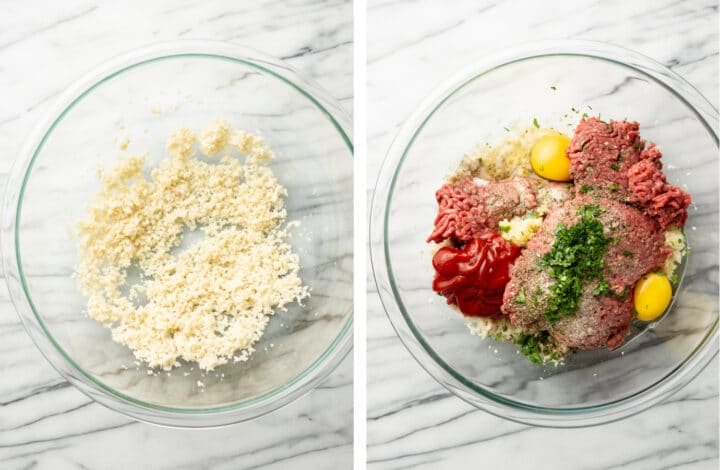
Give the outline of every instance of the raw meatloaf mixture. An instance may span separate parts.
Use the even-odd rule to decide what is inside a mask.
[[[465,157],[459,168],[435,194],[439,209],[428,241],[439,245],[433,256],[434,279],[432,288],[471,321],[480,336],[513,341],[532,362],[557,361],[574,349],[616,348],[623,342],[633,319],[644,322],[653,321],[668,310],[679,278],[673,273],[687,252],[683,230],[692,198],[683,189],[668,183],[662,168],[660,149],[641,139],[638,123],[582,117],[571,138],[552,129],[528,130]]]
[[[659,225],[636,208],[610,199],[583,195],[565,203],[562,207],[555,209],[548,214],[541,228],[516,261],[511,271],[511,277],[504,294],[502,311],[509,316],[511,322],[525,330],[536,332],[546,330],[561,344],[582,349],[592,349],[604,346],[612,348],[621,343],[632,319],[633,301],[627,293],[644,273],[662,266],[669,253],[663,248],[664,234]],[[544,314],[548,306],[550,292],[547,288],[555,283],[546,270],[537,269],[538,264],[545,254],[551,250],[559,224],[569,228],[579,222],[578,209],[587,205],[598,205],[601,210],[597,218],[602,224],[604,235],[612,240],[604,256],[604,278],[608,283],[612,295],[593,295],[599,280],[590,281],[585,285],[576,314],[563,317],[552,325]],[[524,299],[521,304],[517,300],[519,294]]]

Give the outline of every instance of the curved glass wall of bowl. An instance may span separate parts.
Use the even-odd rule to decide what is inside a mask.
[[[372,262],[383,304],[400,337],[423,367],[453,392],[477,406],[504,417],[533,424],[556,426],[580,426],[615,420],[645,408],[683,385],[706,365],[717,349],[718,299],[717,269],[718,239],[718,168],[717,111],[692,87],[665,68],[638,54],[601,44],[581,43],[543,44],[511,52],[462,73],[425,102],[396,138],[383,166],[375,194],[371,218]],[[640,121],[642,137],[660,146],[668,180],[690,192],[693,202],[685,231],[691,251],[679,272],[685,272],[668,313],[651,324],[633,323],[631,337],[618,349],[579,352],[568,357],[563,365],[535,365],[518,353],[515,345],[470,335],[463,317],[430,290],[433,277],[431,246],[425,243],[438,209],[433,193],[474,146],[494,143],[508,134],[506,128],[533,126],[534,118],[541,127],[553,127],[570,135],[584,113],[610,119],[627,119]]]
[[[183,426],[207,426],[231,423],[263,414],[305,393],[336,366],[351,347],[352,291],[352,147],[349,136],[350,122],[340,107],[316,86],[302,79],[283,63],[253,51],[221,43],[191,41],[163,44],[116,59],[86,77],[70,90],[17,163],[8,186],[3,221],[3,256],[12,298],[30,334],[51,363],[73,383],[102,403],[140,419],[158,423]],[[227,364],[205,375],[193,363],[150,377],[145,366],[136,362],[130,350],[111,341],[110,331],[85,315],[85,300],[72,276],[77,262],[75,225],[100,186],[96,175],[99,165],[109,169],[121,154],[145,154],[150,164],[165,158],[165,141],[170,131],[187,126],[199,132],[218,118],[226,119],[232,127],[263,136],[278,157],[269,164],[280,183],[287,188],[287,221],[299,221],[288,241],[300,258],[302,279],[313,291],[302,307],[295,304],[275,314],[250,361]],[[120,151],[118,143],[129,138],[128,150]]]

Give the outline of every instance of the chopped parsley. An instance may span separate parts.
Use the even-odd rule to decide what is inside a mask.
[[[554,91],[558,90],[557,89],[557,87],[555,86],[550,86],[550,89]]]
[[[504,129],[506,132],[510,132],[510,129],[508,127],[504,127]]]
[[[511,228],[510,225],[499,225],[499,228],[502,233],[507,233],[509,232]]]
[[[540,128],[540,126],[538,122],[537,118],[533,118],[533,124],[536,128]]]
[[[584,194],[593,190],[594,189],[593,186],[589,185],[582,185],[580,188],[580,192]]]
[[[551,324],[566,316],[574,315],[578,308],[584,285],[593,280],[601,280],[595,290],[599,295],[609,292],[608,282],[603,283],[602,273],[604,266],[604,255],[612,239],[605,236],[601,222],[596,217],[603,211],[598,205],[586,204],[577,210],[582,219],[569,229],[562,224],[558,224],[552,249],[540,259],[538,264],[556,282],[549,287],[548,306],[544,314]]]
[[[612,293],[612,292],[607,281],[608,280],[602,279],[593,290],[593,294],[594,296],[605,295]]]
[[[614,163],[609,165],[609,168],[615,171],[617,171],[619,170],[621,166],[620,163]]]
[[[613,182],[609,184],[608,187],[611,191],[618,191],[619,187],[617,183]]]
[[[518,304],[523,304],[526,302],[526,298],[524,290],[524,288],[521,288],[518,294],[515,299],[515,303]]]
[[[630,251],[626,250],[623,251],[623,256],[630,258],[632,258],[634,255],[634,253]]]
[[[543,362],[542,352],[543,348],[542,346],[546,345],[549,339],[549,334],[544,331],[537,335],[526,335],[524,334],[519,336],[514,339],[515,343],[520,346],[520,352],[528,358],[532,363],[542,364]]]

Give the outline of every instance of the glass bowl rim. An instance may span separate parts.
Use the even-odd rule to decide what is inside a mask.
[[[67,380],[92,399],[109,408],[141,421],[175,427],[212,427],[231,424],[261,416],[289,403],[308,393],[336,368],[352,348],[353,309],[349,310],[341,329],[329,346],[306,368],[286,383],[255,398],[223,406],[199,408],[184,408],[159,405],[146,402],[117,391],[80,367],[56,341],[34,305],[24,276],[20,251],[19,225],[25,188],[35,161],[48,137],[71,109],[95,89],[113,78],[142,66],[174,58],[193,57],[234,62],[254,69],[263,75],[277,79],[292,88],[314,105],[315,109],[325,115],[345,143],[352,159],[354,149],[350,130],[352,121],[339,102],[313,81],[303,76],[281,60],[247,47],[225,42],[202,40],[176,40],[156,43],[121,54],[97,66],[69,86],[33,132],[12,166],[5,190],[0,241],[5,278],[13,305],[25,329],[47,361]]]
[[[519,45],[490,56],[463,69],[430,92],[398,132],[387,152],[377,179],[372,200],[369,232],[371,265],[380,300],[394,330],[413,357],[434,379],[451,392],[474,406],[497,416],[521,423],[549,427],[581,427],[601,424],[625,418],[644,410],[674,393],[692,380],[718,354],[718,318],[692,353],[669,373],[651,385],[622,398],[598,405],[563,408],[536,406],[502,396],[473,383],[446,363],[425,340],[414,324],[403,303],[396,285],[391,262],[388,236],[389,212],[397,178],[407,155],[416,138],[434,114],[446,101],[477,79],[502,67],[516,63],[546,57],[569,56],[584,57],[601,60],[629,69],[646,77],[667,90],[688,107],[717,143],[718,112],[698,90],[676,73],[651,58],[623,47],[601,42],[581,40],[553,40]]]

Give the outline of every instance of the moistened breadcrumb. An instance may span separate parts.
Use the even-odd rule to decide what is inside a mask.
[[[79,263],[76,274],[82,291],[88,298],[87,311],[89,316],[111,329],[114,340],[131,348],[136,357],[151,366],[169,370],[182,360],[197,362],[201,369],[209,370],[226,363],[247,360],[275,310],[309,296],[299,277],[299,260],[285,241],[287,234],[281,227],[286,217],[283,199],[287,193],[265,164],[273,155],[261,138],[230,129],[225,121],[218,121],[201,135],[200,148],[208,157],[217,154],[229,144],[247,155],[245,165],[232,156],[224,156],[214,165],[193,157],[197,139],[190,129],[180,129],[170,135],[166,145],[170,156],[150,171],[150,179],[144,176],[145,158],[136,156],[124,158],[102,178],[102,188],[88,208],[86,218],[79,222]],[[201,239],[185,249],[180,249],[183,234],[197,230]]]
[[[216,120],[213,126],[204,131],[201,135],[200,142],[200,149],[206,156],[214,156],[228,145],[230,134],[230,130],[229,125],[225,122],[220,120]]]
[[[684,235],[682,229],[675,227],[669,227],[665,232],[665,247],[671,251],[671,255],[667,258],[662,270],[673,283],[677,283],[678,277],[675,272],[677,267],[682,263],[683,256],[687,253],[687,247]]]
[[[552,362],[557,365],[562,363],[565,356],[571,351],[569,347],[558,342],[553,337],[545,337],[540,333],[533,335],[529,335],[521,328],[514,325],[506,318],[466,317],[466,324],[471,334],[478,336],[483,339],[490,338],[499,341],[513,342],[521,347],[520,351],[532,361],[538,363]]]
[[[476,146],[470,154],[466,154],[458,167],[447,179],[450,184],[467,177],[478,178],[489,180],[501,180],[516,176],[523,177],[534,175],[530,162],[529,155],[532,148],[539,139],[547,135],[556,135],[560,133],[552,129],[531,127],[522,129],[508,135],[494,145],[485,144]]]

